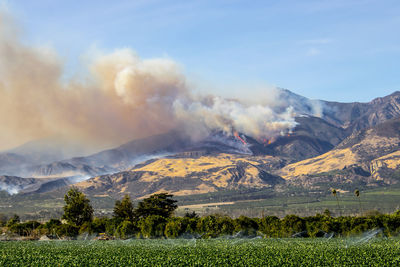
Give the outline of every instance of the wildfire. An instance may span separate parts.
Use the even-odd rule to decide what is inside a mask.
[[[275,142],[278,139],[275,137],[270,137],[272,138],[267,138],[259,139],[259,142],[263,144],[265,146],[267,146]],[[282,133],[281,136],[284,137],[289,137],[293,136],[293,133],[289,132],[285,134]]]
[[[241,137],[240,136],[238,133],[238,132],[235,131],[234,134],[235,137],[239,140],[245,145],[247,145],[246,141]]]
[[[263,145],[266,146],[271,144],[275,141],[275,137],[274,139],[273,137],[269,139],[265,138],[262,140]]]

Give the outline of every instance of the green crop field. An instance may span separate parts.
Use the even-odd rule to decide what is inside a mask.
[[[337,238],[327,239],[240,239],[186,240],[137,240],[115,241],[16,241],[0,242],[0,266],[129,266],[282,266],[400,266],[400,238],[370,238],[364,237],[341,239]]]

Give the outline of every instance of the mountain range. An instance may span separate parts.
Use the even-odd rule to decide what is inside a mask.
[[[137,139],[117,147],[86,156],[72,156],[75,150],[70,146],[69,150],[62,149],[51,141],[31,142],[18,148],[0,153],[0,189],[12,194],[26,195],[52,193],[74,184],[90,196],[119,198],[126,193],[135,198],[141,198],[157,192],[166,191],[183,196],[230,190],[234,192],[243,188],[268,189],[282,192],[285,188],[294,186],[300,188],[319,190],[351,184],[368,187],[396,184],[400,181],[400,92],[364,103],[342,103],[308,99],[283,89],[280,95],[296,112],[296,127],[288,133],[280,135],[272,140],[259,140],[241,133],[233,135],[218,131],[211,132],[206,138],[193,141],[189,136],[176,130],[142,139]]]

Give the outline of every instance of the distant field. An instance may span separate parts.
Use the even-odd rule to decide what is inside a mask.
[[[179,198],[180,202],[191,201],[192,206],[186,206],[187,208],[192,209],[199,213],[213,213],[217,212],[234,216],[244,215],[258,217],[265,215],[274,215],[282,217],[288,214],[295,214],[301,216],[311,216],[317,213],[323,213],[325,209],[329,209],[333,216],[348,215],[358,215],[373,211],[378,211],[382,213],[390,213],[394,212],[400,208],[400,188],[393,186],[364,190],[360,190],[360,198],[358,199],[354,194],[353,189],[345,193],[338,193],[339,207],[335,197],[330,194],[329,190],[323,194],[304,191],[299,190],[297,191],[279,194],[272,194],[268,192],[263,196],[263,191],[247,193],[243,193],[242,199],[233,199],[240,194],[228,193],[225,194],[220,192],[207,195],[200,196],[194,200]],[[205,203],[216,203],[219,202],[219,205],[208,205]],[[195,201],[204,205],[195,205]],[[183,212],[181,208],[179,211]]]
[[[133,266],[271,266],[400,266],[400,239],[370,239],[366,236],[350,239],[236,239],[192,240],[141,240],[107,241],[18,241],[0,242],[0,266]]]
[[[347,189],[348,193],[338,193],[339,203],[339,209],[335,197],[331,195],[328,188],[323,192],[306,191],[296,188],[287,192],[277,193],[269,189],[259,190],[224,191],[183,197],[179,196],[173,198],[178,200],[177,216],[181,216],[188,211],[195,211],[200,215],[220,213],[235,217],[242,215],[253,217],[260,217],[264,215],[272,215],[283,217],[288,214],[295,214],[301,216],[311,216],[329,209],[333,216],[346,215],[358,215],[373,210],[383,213],[392,213],[400,208],[400,186],[392,185],[392,186],[360,190],[360,200],[354,194],[354,188]],[[63,194],[53,195],[40,194],[8,196],[3,193],[0,197],[0,212],[10,215],[16,213],[25,218],[24,214],[30,214],[31,218],[48,219],[61,216],[64,203]],[[89,197],[96,212],[96,216],[111,215],[116,200],[109,197]]]

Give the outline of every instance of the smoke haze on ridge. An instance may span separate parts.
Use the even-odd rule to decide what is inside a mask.
[[[113,146],[135,139],[177,129],[196,139],[204,137],[213,130],[219,130],[230,134],[235,130],[256,138],[268,138],[288,132],[295,127],[296,123],[294,118],[299,111],[280,97],[280,89],[268,88],[263,94],[252,97],[247,100],[228,99],[212,95],[198,96],[193,93],[179,64],[168,58],[141,59],[135,52],[129,49],[118,49],[111,53],[98,54],[90,60],[86,74],[79,78],[63,79],[63,63],[55,51],[47,47],[33,47],[22,43],[19,30],[10,15],[0,12],[0,150],[7,149],[25,142],[50,136],[60,136],[79,141],[86,146],[99,149]],[[312,113],[320,113],[319,106]],[[251,88],[244,89],[251,94]]]

